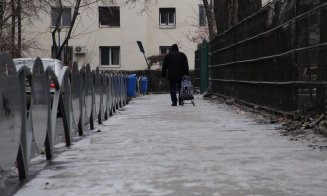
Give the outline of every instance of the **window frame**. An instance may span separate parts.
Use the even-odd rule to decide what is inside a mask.
[[[163,7],[159,8],[159,27],[162,28],[176,28],[176,23],[177,19],[176,14],[176,8],[174,7]],[[170,18],[169,15],[169,10],[173,10],[174,12],[174,23],[170,23],[169,18]],[[166,19],[167,19],[168,23],[163,23],[162,20],[162,12],[164,12],[165,10],[167,14],[168,12],[168,15]]]
[[[98,24],[100,28],[120,28],[121,24],[121,14],[120,10],[121,12],[120,6],[98,6]],[[103,25],[101,24],[100,15],[101,17],[100,10],[102,8],[108,8],[110,9],[112,7],[118,8],[119,12],[119,22],[118,20],[119,25],[118,26],[112,25]]]
[[[72,16],[72,7],[64,7],[66,6],[62,7],[63,8],[63,12],[61,16],[59,27],[64,28],[69,28],[71,26]],[[66,10],[69,9],[70,17],[70,21],[69,25],[63,25],[65,8]],[[56,24],[53,24],[53,10],[58,9],[60,9],[60,7],[53,6],[52,8],[51,6],[51,10],[50,14],[51,18],[50,24],[51,22],[50,26],[52,27],[56,27]]]
[[[99,67],[106,68],[104,67],[111,68],[120,68],[121,66],[121,47],[119,46],[99,46]],[[103,48],[107,48],[109,49],[109,53],[108,60],[109,64],[107,65],[102,64],[102,50]],[[118,61],[119,64],[111,64],[112,62],[112,48],[118,48],[119,50],[119,55],[118,59],[119,63]]]

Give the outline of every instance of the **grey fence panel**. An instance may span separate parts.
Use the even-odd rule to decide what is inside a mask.
[[[117,108],[117,86],[116,75],[114,74],[112,75],[112,79],[113,85],[112,83],[113,95],[113,112],[115,112]]]
[[[123,97],[122,90],[122,74],[119,74],[118,77],[118,87],[119,91],[118,89],[119,96],[118,94],[119,98],[119,104],[118,104],[120,108],[121,108],[123,104],[122,105],[123,99],[122,95]]]
[[[121,74],[122,88],[121,87],[122,91],[121,89],[122,97],[122,106],[125,106],[126,104],[126,96],[125,98],[126,93],[124,91],[126,90],[127,91],[126,87],[125,86],[125,75],[123,74]]]
[[[35,61],[32,72],[31,89],[30,93],[27,92],[29,97],[31,100],[30,114],[32,117],[33,122],[32,127],[33,127],[35,143],[40,151],[44,149],[44,143],[47,132],[48,122],[48,107],[50,103],[50,93],[49,95],[50,90],[49,86],[50,84],[49,79],[46,75],[41,59],[37,58]]]
[[[128,76],[126,73],[125,80],[125,95],[126,103],[127,105],[129,101],[129,97],[127,96],[128,84]]]
[[[112,113],[115,112],[114,104],[115,100],[114,84],[114,81],[113,76],[111,73],[109,76],[109,82],[110,90],[109,88],[110,96],[109,100],[110,106],[110,115],[114,114]]]
[[[70,146],[70,138],[67,138],[69,129],[69,123],[68,116],[66,112],[67,109],[65,108],[64,103],[65,103],[64,98],[62,92],[61,86],[64,86],[64,82],[67,81],[68,74],[69,74],[67,69],[66,67],[62,69],[60,73],[58,79],[52,69],[49,66],[46,71],[48,75],[49,74],[51,79],[54,83],[55,88],[53,94],[51,110],[51,114],[50,118],[48,122],[48,130],[45,145],[46,143],[45,147],[47,158],[47,159],[51,159],[53,157],[54,147],[55,144],[58,136],[56,134],[56,124],[58,111],[60,108],[60,111],[64,125],[66,140],[66,144]]]
[[[22,123],[22,110],[21,106],[22,102],[20,96],[25,96],[25,93],[21,93],[20,82],[16,70],[15,66],[13,62],[8,55],[4,54],[0,54],[0,119],[0,165],[2,169],[7,170],[11,168],[16,159],[20,142],[21,132],[23,126]]]
[[[24,179],[28,177],[30,159],[31,155],[32,143],[33,138],[32,119],[31,115],[27,115],[27,107],[26,90],[26,86],[27,82],[26,81],[27,75],[29,79],[31,76],[30,70],[25,65],[18,70],[18,75],[20,83],[20,87],[21,103],[22,126],[20,142],[20,146],[18,152],[16,164],[19,172],[20,179]],[[29,80],[27,84],[30,84]],[[1,167],[1,162],[0,165]]]
[[[112,102],[113,98],[111,97],[113,96],[112,89],[112,78],[111,73],[108,73],[108,90],[109,96],[107,102],[108,100],[108,113],[111,117],[112,115],[112,111],[113,113],[112,109],[113,111]]]
[[[99,71],[99,69],[98,67],[95,73],[94,86],[94,98],[95,102],[94,106],[95,106],[94,110],[96,115],[98,118],[98,122],[101,123],[101,104],[102,88],[101,79],[101,75]]]
[[[66,145],[69,146],[71,145],[72,137],[72,122],[73,116],[72,112],[71,99],[71,86],[70,77],[71,79],[70,71],[66,70],[64,70],[65,68],[62,71],[63,75],[62,76],[63,78],[60,77],[61,75],[59,77],[60,82],[61,86],[60,101],[60,105],[59,105],[63,122],[65,135]]]
[[[91,71],[89,63],[86,67],[85,74],[84,79],[85,77],[84,83],[85,81],[85,87],[84,91],[85,95],[85,107],[86,119],[90,120],[92,116],[93,104],[93,89],[94,83],[93,74]],[[91,121],[90,123],[92,123]]]
[[[127,103],[127,75],[125,74],[122,75],[123,87],[123,91],[122,89],[123,97],[123,105],[124,107]]]
[[[83,80],[83,73],[78,70],[78,66],[76,62],[73,65],[71,77],[71,93],[72,103],[73,119],[73,123],[75,128],[78,128],[79,134],[82,135],[83,133],[82,134],[83,129],[78,126],[84,125],[82,124],[84,123],[80,122],[83,119],[82,116],[83,107],[81,107],[85,104],[82,104],[83,100],[84,89]]]
[[[12,59],[6,54],[0,54],[0,104],[0,137],[0,168],[6,171],[10,169],[16,161],[20,179],[28,178],[33,141],[34,140],[39,152],[45,150],[46,157],[49,161],[54,155],[54,147],[60,138],[60,142],[65,141],[67,146],[72,145],[72,137],[83,134],[85,124],[90,123],[90,128],[93,129],[93,115],[99,115],[99,123],[113,113],[117,109],[127,103],[127,77],[121,74],[106,74],[98,72],[92,72],[88,64],[85,69],[79,70],[75,62],[71,72],[66,66],[60,71],[58,78],[51,67],[47,67],[45,71],[41,60],[37,58],[34,64],[32,72],[25,66],[20,67],[18,74]],[[56,123],[60,118],[63,123],[63,135],[59,138],[58,134],[62,129],[56,127]],[[28,104],[26,95],[32,101]],[[89,122],[84,122],[84,119],[89,119]],[[31,83],[32,89],[27,85]],[[28,78],[29,83],[25,83]],[[98,112],[93,113],[93,110]]]
[[[107,74],[103,73],[102,76],[102,101],[101,99],[102,106],[103,110],[102,108],[103,119],[107,120],[108,116],[108,107],[109,91],[108,82],[108,78]]]
[[[119,109],[119,81],[118,76],[116,73],[114,79],[115,80],[114,84],[115,94],[115,101],[116,99],[115,104],[116,109]]]

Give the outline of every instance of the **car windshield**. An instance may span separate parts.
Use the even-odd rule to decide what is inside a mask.
[[[16,60],[14,61],[16,65],[16,66],[20,67],[25,65],[26,66],[30,69],[32,69],[32,68],[34,64],[34,60]],[[45,70],[47,67],[51,67],[54,71],[55,69],[55,65],[54,61],[44,60],[42,60],[43,66]]]
[[[54,61],[52,61],[42,60],[44,68],[47,69],[45,68],[50,67],[54,70],[55,70],[55,65]]]
[[[34,61],[35,60],[14,60],[15,65],[21,67],[25,65],[26,66],[30,69],[33,67]]]

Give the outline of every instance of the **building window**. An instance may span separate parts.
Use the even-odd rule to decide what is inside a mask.
[[[118,46],[102,46],[104,47],[100,47],[100,65],[103,66],[119,66],[120,64],[120,47]]]
[[[99,7],[99,25],[102,27],[119,27],[120,25],[120,7],[114,6],[108,6],[104,7]]]
[[[171,47],[169,46],[161,46],[159,47],[160,51],[160,54],[163,55],[167,54],[171,51]]]
[[[159,8],[159,14],[160,26],[170,26],[175,27],[176,25],[176,9],[174,8]]]
[[[200,27],[207,26],[207,22],[206,13],[204,5],[199,5],[199,25]]]
[[[58,26],[64,26],[69,27],[71,24],[71,8],[63,7],[65,8],[53,7],[51,9],[51,26],[57,26],[58,19],[60,19],[59,20]],[[60,16],[60,12],[61,14],[62,12],[61,17]]]

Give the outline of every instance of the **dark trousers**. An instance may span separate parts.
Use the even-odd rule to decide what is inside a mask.
[[[177,86],[178,92],[179,96],[180,95],[181,81],[179,80],[180,81],[173,80],[169,80],[169,85],[171,97],[171,101],[172,101],[174,105],[176,103],[177,104],[176,88]],[[180,101],[180,98],[179,99]]]

